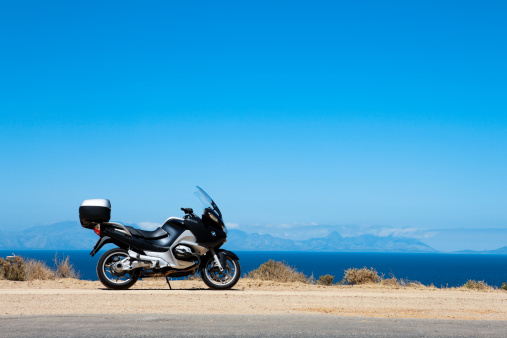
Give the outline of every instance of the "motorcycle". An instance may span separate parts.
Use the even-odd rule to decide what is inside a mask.
[[[152,231],[142,230],[116,222],[110,222],[111,204],[108,199],[94,199],[84,200],[79,209],[80,222],[84,228],[91,229],[100,237],[90,254],[92,258],[105,244],[112,243],[118,247],[107,251],[100,258],[97,265],[97,276],[104,286],[110,289],[127,289],[133,286],[139,278],[165,277],[170,289],[169,278],[193,275],[198,272],[206,285],[213,289],[230,289],[238,282],[241,272],[239,258],[232,252],[220,248],[226,242],[227,230],[220,211],[216,204],[204,190],[197,186],[196,196],[203,205],[204,209],[201,217],[197,216],[191,208],[180,208],[185,214],[183,218],[169,217],[162,226]]]

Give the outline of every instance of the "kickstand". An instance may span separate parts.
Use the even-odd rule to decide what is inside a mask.
[[[170,289],[171,291],[172,289],[172,288],[170,284],[169,277],[165,277],[166,279],[166,281]]]

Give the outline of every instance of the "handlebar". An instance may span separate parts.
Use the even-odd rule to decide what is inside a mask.
[[[184,214],[193,214],[193,209],[191,208],[182,208],[180,209],[186,213]]]

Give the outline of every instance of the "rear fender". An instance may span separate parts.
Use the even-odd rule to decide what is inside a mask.
[[[112,238],[108,236],[102,236],[104,237],[100,237],[100,238],[95,245],[93,250],[89,253],[92,257],[105,245],[109,243],[112,243],[117,245],[121,248],[125,248],[125,247],[121,242],[117,241],[116,241]]]

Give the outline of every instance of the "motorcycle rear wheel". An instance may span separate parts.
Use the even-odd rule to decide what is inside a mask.
[[[140,270],[138,269],[118,272],[112,267],[116,263],[130,256],[126,250],[118,248],[114,248],[104,253],[99,260],[97,266],[97,275],[102,284],[109,289],[120,290],[128,289],[136,283],[140,276]]]
[[[213,289],[223,290],[232,288],[238,281],[240,277],[241,273],[241,268],[238,260],[226,256],[226,263],[223,267],[223,271],[221,272],[215,262],[213,257],[211,255],[205,263],[204,268],[201,269],[201,277],[204,283],[209,287]]]

